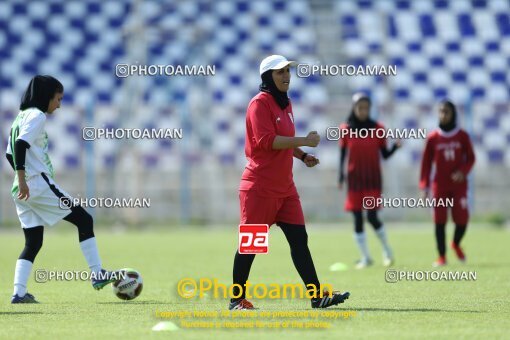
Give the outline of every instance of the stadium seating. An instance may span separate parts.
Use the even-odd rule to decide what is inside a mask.
[[[259,83],[258,66],[261,58],[275,52],[299,60],[318,60],[317,39],[310,2],[305,0],[231,1],[156,1],[136,3],[132,1],[66,1],[28,2],[20,0],[5,0],[0,3],[0,109],[2,113],[0,136],[5,140],[9,125],[17,111],[20,96],[30,78],[36,73],[51,74],[60,79],[65,87],[64,105],[58,116],[47,128],[50,135],[69,142],[52,144],[52,158],[57,167],[81,168],[86,144],[80,139],[83,126],[114,127],[184,127],[185,141],[145,141],[141,143],[123,143],[108,141],[94,144],[96,167],[103,168],[115,165],[118,154],[127,149],[147,165],[174,168],[176,157],[200,164],[206,154],[213,154],[223,165],[244,165],[244,112],[249,99],[257,92]],[[394,127],[434,127],[431,102],[446,96],[457,102],[469,116],[463,121],[472,131],[481,164],[510,163],[510,75],[510,2],[503,0],[444,1],[360,0],[332,2],[339,34],[337,43],[349,64],[395,64],[399,68],[397,77],[347,77],[350,92],[362,90],[372,95],[378,107],[376,111]],[[329,100],[326,82],[319,77],[299,78],[294,76],[290,93],[297,119],[297,132],[302,135],[313,128],[322,131],[340,118],[326,115]],[[137,63],[168,65],[199,64],[216,65],[215,76],[182,78],[162,76],[121,78],[114,77],[116,63]],[[423,147],[423,141],[410,141],[399,157],[405,164],[415,164]],[[324,143],[321,153],[324,166],[336,167],[335,143]],[[486,128],[494,133],[481,134]]]
[[[138,9],[129,1],[55,1],[32,3],[13,0],[0,2],[0,58],[2,69],[0,80],[2,111],[7,113],[2,122],[2,132],[6,132],[18,105],[18,99],[29,80],[35,73],[52,74],[59,78],[65,86],[64,105],[57,119],[46,128],[51,135],[64,136],[73,142],[52,144],[52,155],[55,163],[72,168],[81,166],[81,150],[85,144],[80,142],[81,127],[91,125],[102,127],[182,127],[183,117],[178,114],[183,110],[194,111],[185,105],[193,106],[195,101],[208,103],[202,116],[194,117],[192,129],[184,133],[203,134],[185,148],[191,159],[199,160],[205,148],[213,152],[225,163],[244,162],[243,147],[244,124],[242,117],[250,97],[257,92],[259,83],[258,63],[268,53],[281,53],[293,58],[313,54],[315,38],[310,20],[305,14],[311,12],[306,1],[273,1],[261,2],[237,1],[143,2]],[[127,80],[114,77],[115,64],[128,62],[165,65],[202,64],[215,65],[216,75],[205,79],[178,79],[162,76],[144,77],[138,80],[142,105],[121,124],[120,116],[126,113],[125,103],[134,92],[125,92],[123,86]],[[144,162],[171,167],[178,152],[172,145],[180,142],[145,141],[134,145]],[[304,79],[294,79],[291,94],[296,104],[305,103],[309,106],[323,105],[328,101],[324,86],[315,79]],[[108,141],[94,144],[98,167],[113,165],[120,144]],[[147,49],[144,63],[128,50],[128,42],[136,32],[142,32],[141,47]],[[142,31],[137,31],[134,14],[144,22]],[[278,20],[268,18],[268,13],[279,13]],[[200,93],[191,100],[192,94],[198,87]],[[86,113],[92,109],[91,120],[87,120]]]
[[[392,103],[395,118],[394,125],[400,127],[410,126],[432,128],[436,120],[431,118],[432,107],[430,103],[448,97],[458,104],[464,114],[463,124],[474,136],[479,165],[510,163],[510,152],[507,147],[509,139],[508,121],[510,114],[510,77],[508,71],[510,67],[510,2],[504,0],[438,1],[396,1],[390,0],[370,1],[335,1],[335,6],[341,33],[340,40],[344,42],[347,63],[367,65],[389,64],[398,66],[398,76],[386,79],[391,91],[385,86],[380,86],[381,79],[377,77],[351,77],[349,86],[353,91],[360,90],[370,93],[376,102],[382,105]],[[410,161],[416,161],[420,156],[420,146],[412,140]],[[405,103],[420,103],[423,109],[410,112]]]

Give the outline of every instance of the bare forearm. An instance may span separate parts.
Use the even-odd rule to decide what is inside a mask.
[[[302,146],[307,146],[307,141],[306,137],[292,137],[280,136],[276,136],[273,142],[272,147],[272,148],[276,150],[285,149],[295,149]]]
[[[16,170],[16,171],[18,178],[19,181],[25,182],[25,170]]]
[[[305,153],[303,150],[298,147],[296,148],[294,148],[293,155],[295,158],[302,159],[302,158]]]

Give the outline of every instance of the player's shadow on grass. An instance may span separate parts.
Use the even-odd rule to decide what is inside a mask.
[[[142,305],[161,304],[165,304],[165,302],[157,301],[153,300],[147,301],[131,301],[127,300],[125,301],[107,302],[98,302],[98,304],[116,304],[114,305],[123,304],[131,304]]]
[[[365,308],[347,308],[347,306],[335,306],[325,309],[320,309],[322,310],[333,311],[331,310],[340,311],[345,311],[368,312],[428,312],[435,312],[458,313],[487,313],[487,311],[475,310],[449,310],[430,308],[376,308],[378,307],[373,308],[369,307]],[[292,310],[310,310],[310,308],[296,308]],[[266,310],[272,310],[274,309],[266,308]],[[278,310],[277,308],[273,310]]]
[[[352,308],[348,310],[358,311],[357,312],[373,311],[378,312],[376,311],[387,312],[435,312],[458,313],[486,313],[486,311],[474,310],[450,310],[431,308]]]
[[[22,312],[18,311],[10,312],[4,312],[0,311],[0,315],[22,315],[27,314],[25,315],[41,314],[45,314],[42,312],[30,311]]]

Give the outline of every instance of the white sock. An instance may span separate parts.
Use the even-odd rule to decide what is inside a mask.
[[[362,233],[355,233],[355,238],[362,256],[362,260],[366,260],[370,259],[370,257],[366,242],[366,237],[365,232],[360,232]]]
[[[390,257],[392,256],[391,248],[389,246],[388,242],[384,225],[381,225],[381,227],[375,231],[383,247],[385,256]]]
[[[102,270],[102,266],[98,251],[95,236],[84,241],[80,242],[80,247],[90,269],[93,273],[97,274]]]
[[[17,295],[21,297],[25,296],[27,289],[27,283],[32,269],[33,263],[27,260],[23,259],[18,259],[16,262],[14,281],[14,288],[13,295]]]

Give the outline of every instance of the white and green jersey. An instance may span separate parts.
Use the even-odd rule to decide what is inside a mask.
[[[53,178],[54,172],[48,153],[48,137],[45,128],[46,114],[36,108],[30,108],[23,111],[20,111],[12,125],[7,149],[7,153],[12,155],[15,163],[15,154],[14,145],[17,139],[21,139],[27,142],[30,146],[26,153],[25,162],[25,173],[27,178],[44,173]],[[16,174],[13,185],[12,192],[13,194],[18,191],[18,179]]]

